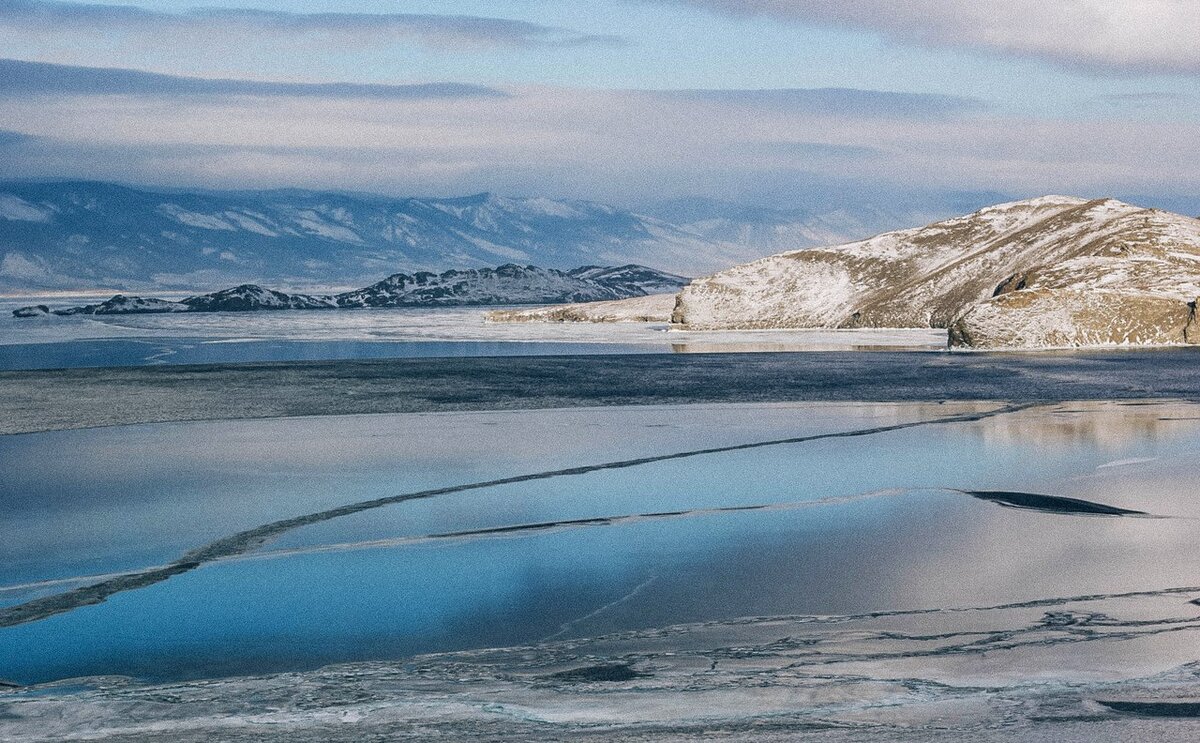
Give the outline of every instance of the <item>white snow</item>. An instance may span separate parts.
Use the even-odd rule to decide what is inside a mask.
[[[265,225],[264,223],[269,221],[266,216],[229,210],[223,213],[224,217],[237,224],[237,226],[244,230],[268,237],[278,237],[279,234]]]
[[[0,219],[15,221],[24,221],[45,223],[51,221],[52,211],[36,206],[12,194],[0,193]]]
[[[187,210],[175,204],[162,204],[157,208],[160,213],[188,226],[217,231],[225,231],[236,232],[238,228],[217,216],[198,213]]]
[[[44,280],[52,275],[42,266],[19,252],[7,252],[0,262],[0,276],[4,276],[24,280]]]
[[[320,214],[312,210],[301,210],[295,216],[297,225],[304,231],[336,241],[354,243],[363,243],[362,238],[352,230],[344,226],[327,223]]]

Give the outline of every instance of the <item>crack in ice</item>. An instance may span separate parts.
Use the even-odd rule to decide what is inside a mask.
[[[563,623],[557,632],[543,638],[540,642],[545,642],[560,637],[568,632],[576,626],[632,599],[658,580],[659,576],[655,575],[639,584],[626,594],[580,617]]]
[[[1030,403],[1006,405],[990,410],[853,430],[808,435],[693,450],[561,469],[430,489],[352,503],[326,510],[272,522],[220,539],[186,553],[178,559],[165,565],[120,575],[94,584],[0,609],[0,628],[36,621],[84,606],[99,604],[114,594],[147,587],[195,569],[202,565],[252,552],[285,533],[303,527],[399,503],[501,486],[622,469],[675,460],[831,439],[860,437],[932,425],[974,422],[1027,409],[1034,405]]]

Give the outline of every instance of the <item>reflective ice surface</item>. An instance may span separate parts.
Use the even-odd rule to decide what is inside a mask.
[[[315,668],[323,664],[494,646],[539,644],[668,625],[725,622],[748,616],[844,615],[983,607],[1046,599],[1187,588],[1196,581],[1194,470],[1200,450],[1200,407],[1179,403],[1088,403],[997,413],[1000,404],[965,405],[730,405],[323,418],[125,427],[0,437],[5,532],[2,601],[7,610],[101,580],[100,575],[160,566],[199,546],[265,523],[406,493],[576,467],[556,476],[457,491],[286,526],[265,543],[142,587],[0,629],[0,675],[24,683],[81,675],[126,674],[155,680]],[[1137,651],[1152,666],[1181,662],[1178,642]],[[1097,516],[1078,512],[1078,501],[1140,511],[1147,515]],[[705,453],[698,451],[797,437],[811,440]],[[1019,508],[1021,493],[1052,496],[1037,508]],[[1008,501],[973,497],[968,491],[1003,491]],[[631,458],[683,454],[638,464]]]

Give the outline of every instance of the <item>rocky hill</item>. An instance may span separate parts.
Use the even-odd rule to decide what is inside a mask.
[[[1194,308],[1200,292],[1200,220],[1111,200],[1050,196],[989,207],[967,216],[834,247],[792,251],[748,263],[693,282],[679,294],[671,321],[686,328],[919,327],[948,328],[952,345],[983,347],[1039,347],[1200,343]]]
[[[526,304],[543,304],[615,300],[676,291],[688,282],[686,278],[635,265],[615,267],[586,266],[565,272],[553,269],[507,264],[494,269],[453,270],[437,274],[426,272],[411,274],[397,273],[365,288],[333,295],[290,294],[250,284],[176,301],[120,295],[101,303],[62,308],[39,305],[21,308],[13,312],[14,316],[147,314],[174,312],[222,312],[276,310],[299,310]]]
[[[502,323],[569,323],[665,322],[669,321],[676,299],[676,294],[664,293],[626,299],[580,303],[558,304],[545,307],[493,310],[487,314],[487,321]]]

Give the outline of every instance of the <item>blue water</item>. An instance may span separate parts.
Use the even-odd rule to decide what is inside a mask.
[[[1042,409],[1000,418],[716,454],[464,492],[399,504],[296,529],[244,558],[210,564],[166,581],[31,623],[0,629],[0,677],[25,682],[111,672],[161,680],[307,668],[338,661],[403,658],[418,653],[561,639],[645,627],[754,615],[851,613],[886,609],[982,605],[1047,596],[1194,584],[1199,565],[1191,519],[1198,514],[1190,466],[1200,449],[1200,423],[1190,405],[1090,406],[1073,411]],[[4,585],[159,564],[201,544],[260,523],[381,496],[520,473],[797,434],[857,429],[930,415],[932,407],[785,405],[377,417],[150,426],[0,437],[0,462],[8,475],[0,485]],[[1178,518],[1148,519],[1082,517],[1005,508],[946,488],[1015,490],[1082,498]],[[458,530],[754,504],[777,506],[767,510],[684,514],[605,524],[463,537],[394,541]],[[15,604],[59,588],[0,591],[2,603]],[[813,501],[844,496],[864,497],[817,506]]]

